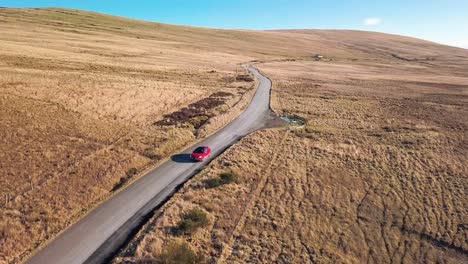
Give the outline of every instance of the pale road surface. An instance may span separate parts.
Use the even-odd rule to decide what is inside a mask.
[[[160,205],[175,191],[177,187],[203,168],[210,160],[200,163],[194,163],[189,160],[189,154],[197,146],[191,146],[180,154],[163,163],[95,209],[79,221],[62,233],[54,240],[28,260],[28,264],[48,264],[101,263],[114,253],[126,240],[133,230],[141,224],[147,214]],[[269,122],[275,118],[269,107],[271,85],[271,81],[253,68],[248,69],[259,81],[259,85],[251,102],[241,115],[221,130],[196,145],[209,145],[213,151],[212,159],[241,138],[252,132],[268,126]]]

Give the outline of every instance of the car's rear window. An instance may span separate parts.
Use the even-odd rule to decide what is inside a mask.
[[[195,149],[194,152],[195,153],[205,153],[205,148],[203,147],[199,147]]]

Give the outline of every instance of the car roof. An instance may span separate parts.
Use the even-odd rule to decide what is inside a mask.
[[[209,149],[209,147],[207,146],[201,146],[197,147],[194,151],[194,152],[199,153],[201,152],[199,151],[203,151],[203,153],[206,153]]]
[[[211,149],[207,146],[203,146],[204,150],[204,152],[206,152]]]

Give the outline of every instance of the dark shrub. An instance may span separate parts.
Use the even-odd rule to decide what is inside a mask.
[[[213,179],[209,179],[205,181],[206,186],[209,188],[215,188],[220,186],[224,184],[223,183],[221,179],[219,178],[215,178]]]
[[[238,81],[253,82],[254,81],[254,77],[253,79],[250,75],[246,74],[240,74],[242,75],[238,75],[236,78],[237,82]]]
[[[137,173],[137,169],[133,167],[127,171],[125,176],[120,178],[119,182],[115,184],[111,191],[115,191],[119,189],[129,180]]]
[[[194,129],[198,129],[199,128],[208,121],[209,117],[204,115],[200,116],[193,118],[189,120],[189,123],[193,125]]]
[[[218,187],[222,185],[233,183],[237,183],[238,181],[238,176],[232,172],[222,172],[218,178],[209,179],[205,181],[206,186],[209,188],[214,188]]]
[[[236,175],[232,172],[224,172],[220,174],[220,177],[223,183],[226,184],[233,183],[237,183],[238,179],[237,175]]]
[[[137,169],[133,167],[129,169],[126,174],[127,178],[131,178],[132,177],[137,173]]]
[[[191,234],[198,229],[198,228],[207,226],[209,223],[206,213],[200,209],[196,208],[197,209],[193,209],[182,216],[182,220],[180,221],[178,225],[175,233],[178,234]]]

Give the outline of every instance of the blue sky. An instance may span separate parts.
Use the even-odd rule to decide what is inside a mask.
[[[220,0],[216,1],[212,0],[168,0],[164,1],[152,0],[113,1],[109,0],[68,0],[40,0],[32,1],[22,0],[4,1],[0,0],[0,6],[7,7],[60,7],[87,10],[145,20],[175,24],[222,28],[259,29],[317,28],[324,29],[352,29],[377,31],[412,36],[456,46],[468,47],[468,0],[390,0],[386,1],[352,0],[321,0]]]

